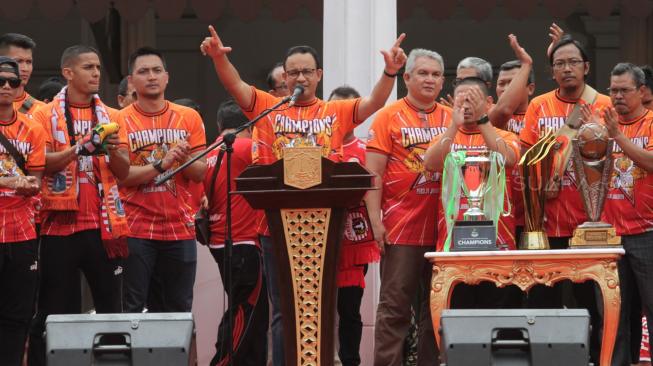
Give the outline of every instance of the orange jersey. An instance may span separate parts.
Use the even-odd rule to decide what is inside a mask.
[[[613,149],[614,167],[610,180],[609,189],[602,216],[602,220],[611,224],[615,227],[618,235],[632,235],[650,231],[653,227],[653,175],[635,164],[630,158],[623,153],[620,146],[615,143]],[[642,149],[653,150],[653,111],[648,111],[644,116],[631,121],[620,121],[619,128],[628,139]]]
[[[344,136],[360,122],[356,118],[360,98],[347,100],[325,101],[316,98],[312,101],[305,104],[299,103],[288,109],[284,106],[280,107],[281,110],[270,113],[254,125],[252,153],[254,164],[270,164],[282,158],[283,148],[291,146],[322,146],[322,156],[328,157],[333,153],[342,154],[342,144]],[[252,119],[281,100],[282,99],[252,87],[253,95],[250,106],[242,110],[248,118]]]
[[[512,201],[512,213],[516,221],[516,226],[524,226],[525,223],[524,218],[524,207],[522,191],[523,191],[523,181],[519,170],[516,166],[512,171],[511,181]],[[523,129],[525,120],[525,114],[514,114],[507,123],[506,130],[513,133],[518,136],[521,130]]]
[[[99,168],[98,156],[78,156],[78,180],[79,186],[78,195],[79,211],[49,211],[41,213],[42,217],[41,235],[67,236],[83,230],[99,229],[101,217],[100,212],[101,201],[98,189],[98,178],[95,173]],[[76,141],[88,134],[98,122],[90,105],[77,105],[70,103],[69,108],[73,121],[74,132]],[[44,128],[46,135],[46,148],[48,152],[53,152],[53,108],[60,108],[56,100],[38,109],[32,118]],[[115,119],[116,110],[105,106],[111,120]],[[118,133],[121,141],[125,141],[124,130]],[[68,133],[67,129],[64,133]]]
[[[33,97],[26,92],[24,92],[21,96],[14,100],[13,104],[13,108],[22,114],[26,115],[30,118],[32,118],[36,110],[46,104],[41,101]]]
[[[194,218],[196,211],[193,199],[193,190],[189,180],[181,173],[157,187],[152,181],[139,186],[122,188],[124,202],[132,237],[146,239],[171,241],[191,239],[195,238]],[[164,157],[168,151],[176,146],[180,141],[187,140],[191,147],[191,153],[195,153],[206,148],[206,139],[203,123],[198,113],[192,109],[166,101],[165,107],[158,113],[147,113],[139,109],[135,103],[119,111],[117,119],[122,129],[126,130],[131,166],[146,166]]]
[[[473,132],[469,132],[459,129],[452,143],[452,151],[468,150],[469,151],[477,151],[488,150],[482,135],[479,131]],[[515,229],[516,225],[515,218],[511,209],[509,216],[500,216],[498,223],[497,234],[497,244],[501,246],[506,246],[510,249],[516,249]],[[496,128],[495,129],[496,134],[503,139],[515,154],[516,160],[520,158],[520,149],[518,137],[513,133]],[[437,251],[443,250],[445,241],[448,234],[445,218],[442,214],[438,222],[438,232]],[[512,178],[512,172],[513,168],[506,168],[506,185],[504,210],[508,208],[507,202],[512,202],[511,196]],[[463,219],[463,214],[469,207],[465,198],[461,196],[459,211],[459,220]],[[436,138],[432,143],[434,144],[439,143],[440,138]],[[443,212],[442,203],[439,199],[440,212]]]
[[[407,98],[403,98],[379,110],[370,129],[367,151],[386,155],[388,159],[383,179],[381,208],[383,212],[383,221],[390,244],[434,246],[436,241],[437,219],[437,211],[440,187],[438,174],[426,171],[423,165],[423,156],[432,139],[445,131],[451,120],[451,109],[436,103],[432,110],[422,111],[410,104]]]
[[[12,189],[0,188],[0,243],[22,242],[36,238],[35,221],[32,198],[18,195]],[[19,113],[15,113],[11,121],[0,121],[0,131],[24,158],[26,171],[43,171],[45,166],[45,133],[40,125],[33,123],[27,115]],[[28,172],[23,172],[9,152],[0,143],[0,177],[10,177],[26,175]]]
[[[562,178],[560,191],[557,197],[546,201],[545,206],[545,227],[548,237],[567,237],[571,236],[575,228],[587,220],[578,189],[571,159]],[[521,142],[528,147],[533,145],[548,130],[556,131],[564,125],[567,117],[572,111],[576,102],[559,96],[557,89],[534,98],[529,105],[525,117],[525,124],[519,135]],[[602,109],[607,106],[611,106],[611,99],[607,96],[598,93],[593,108]]]

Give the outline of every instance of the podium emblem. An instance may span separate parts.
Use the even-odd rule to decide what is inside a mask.
[[[284,184],[299,189],[307,189],[321,184],[322,180],[321,147],[316,146],[314,147],[287,147],[283,149]]]

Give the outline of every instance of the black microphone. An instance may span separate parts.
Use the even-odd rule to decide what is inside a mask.
[[[290,98],[289,102],[288,107],[292,107],[295,103],[298,98],[304,91],[304,87],[301,85],[296,85],[296,86],[293,93]]]

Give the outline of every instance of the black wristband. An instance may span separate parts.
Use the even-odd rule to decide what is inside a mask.
[[[162,166],[162,160],[160,159],[156,161],[151,165],[157,170],[157,171],[161,173],[165,173],[166,171]]]
[[[384,70],[384,72],[383,70],[384,75],[391,78],[395,78],[398,74],[399,73],[391,74]]]
[[[485,114],[477,121],[476,122],[478,125],[487,123],[488,121],[489,123],[489,118],[487,114]]]

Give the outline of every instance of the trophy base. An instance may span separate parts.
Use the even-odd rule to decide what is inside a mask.
[[[452,251],[485,251],[498,250],[496,243],[497,233],[493,221],[456,221],[452,233]]]
[[[609,224],[601,222],[586,222],[574,229],[574,236],[570,239],[569,248],[576,248],[599,247],[609,247],[621,245],[621,237],[616,235],[616,229]]]
[[[549,243],[545,232],[541,231],[535,231],[531,232],[523,232],[521,235],[519,247],[520,250],[546,250],[550,249]]]

